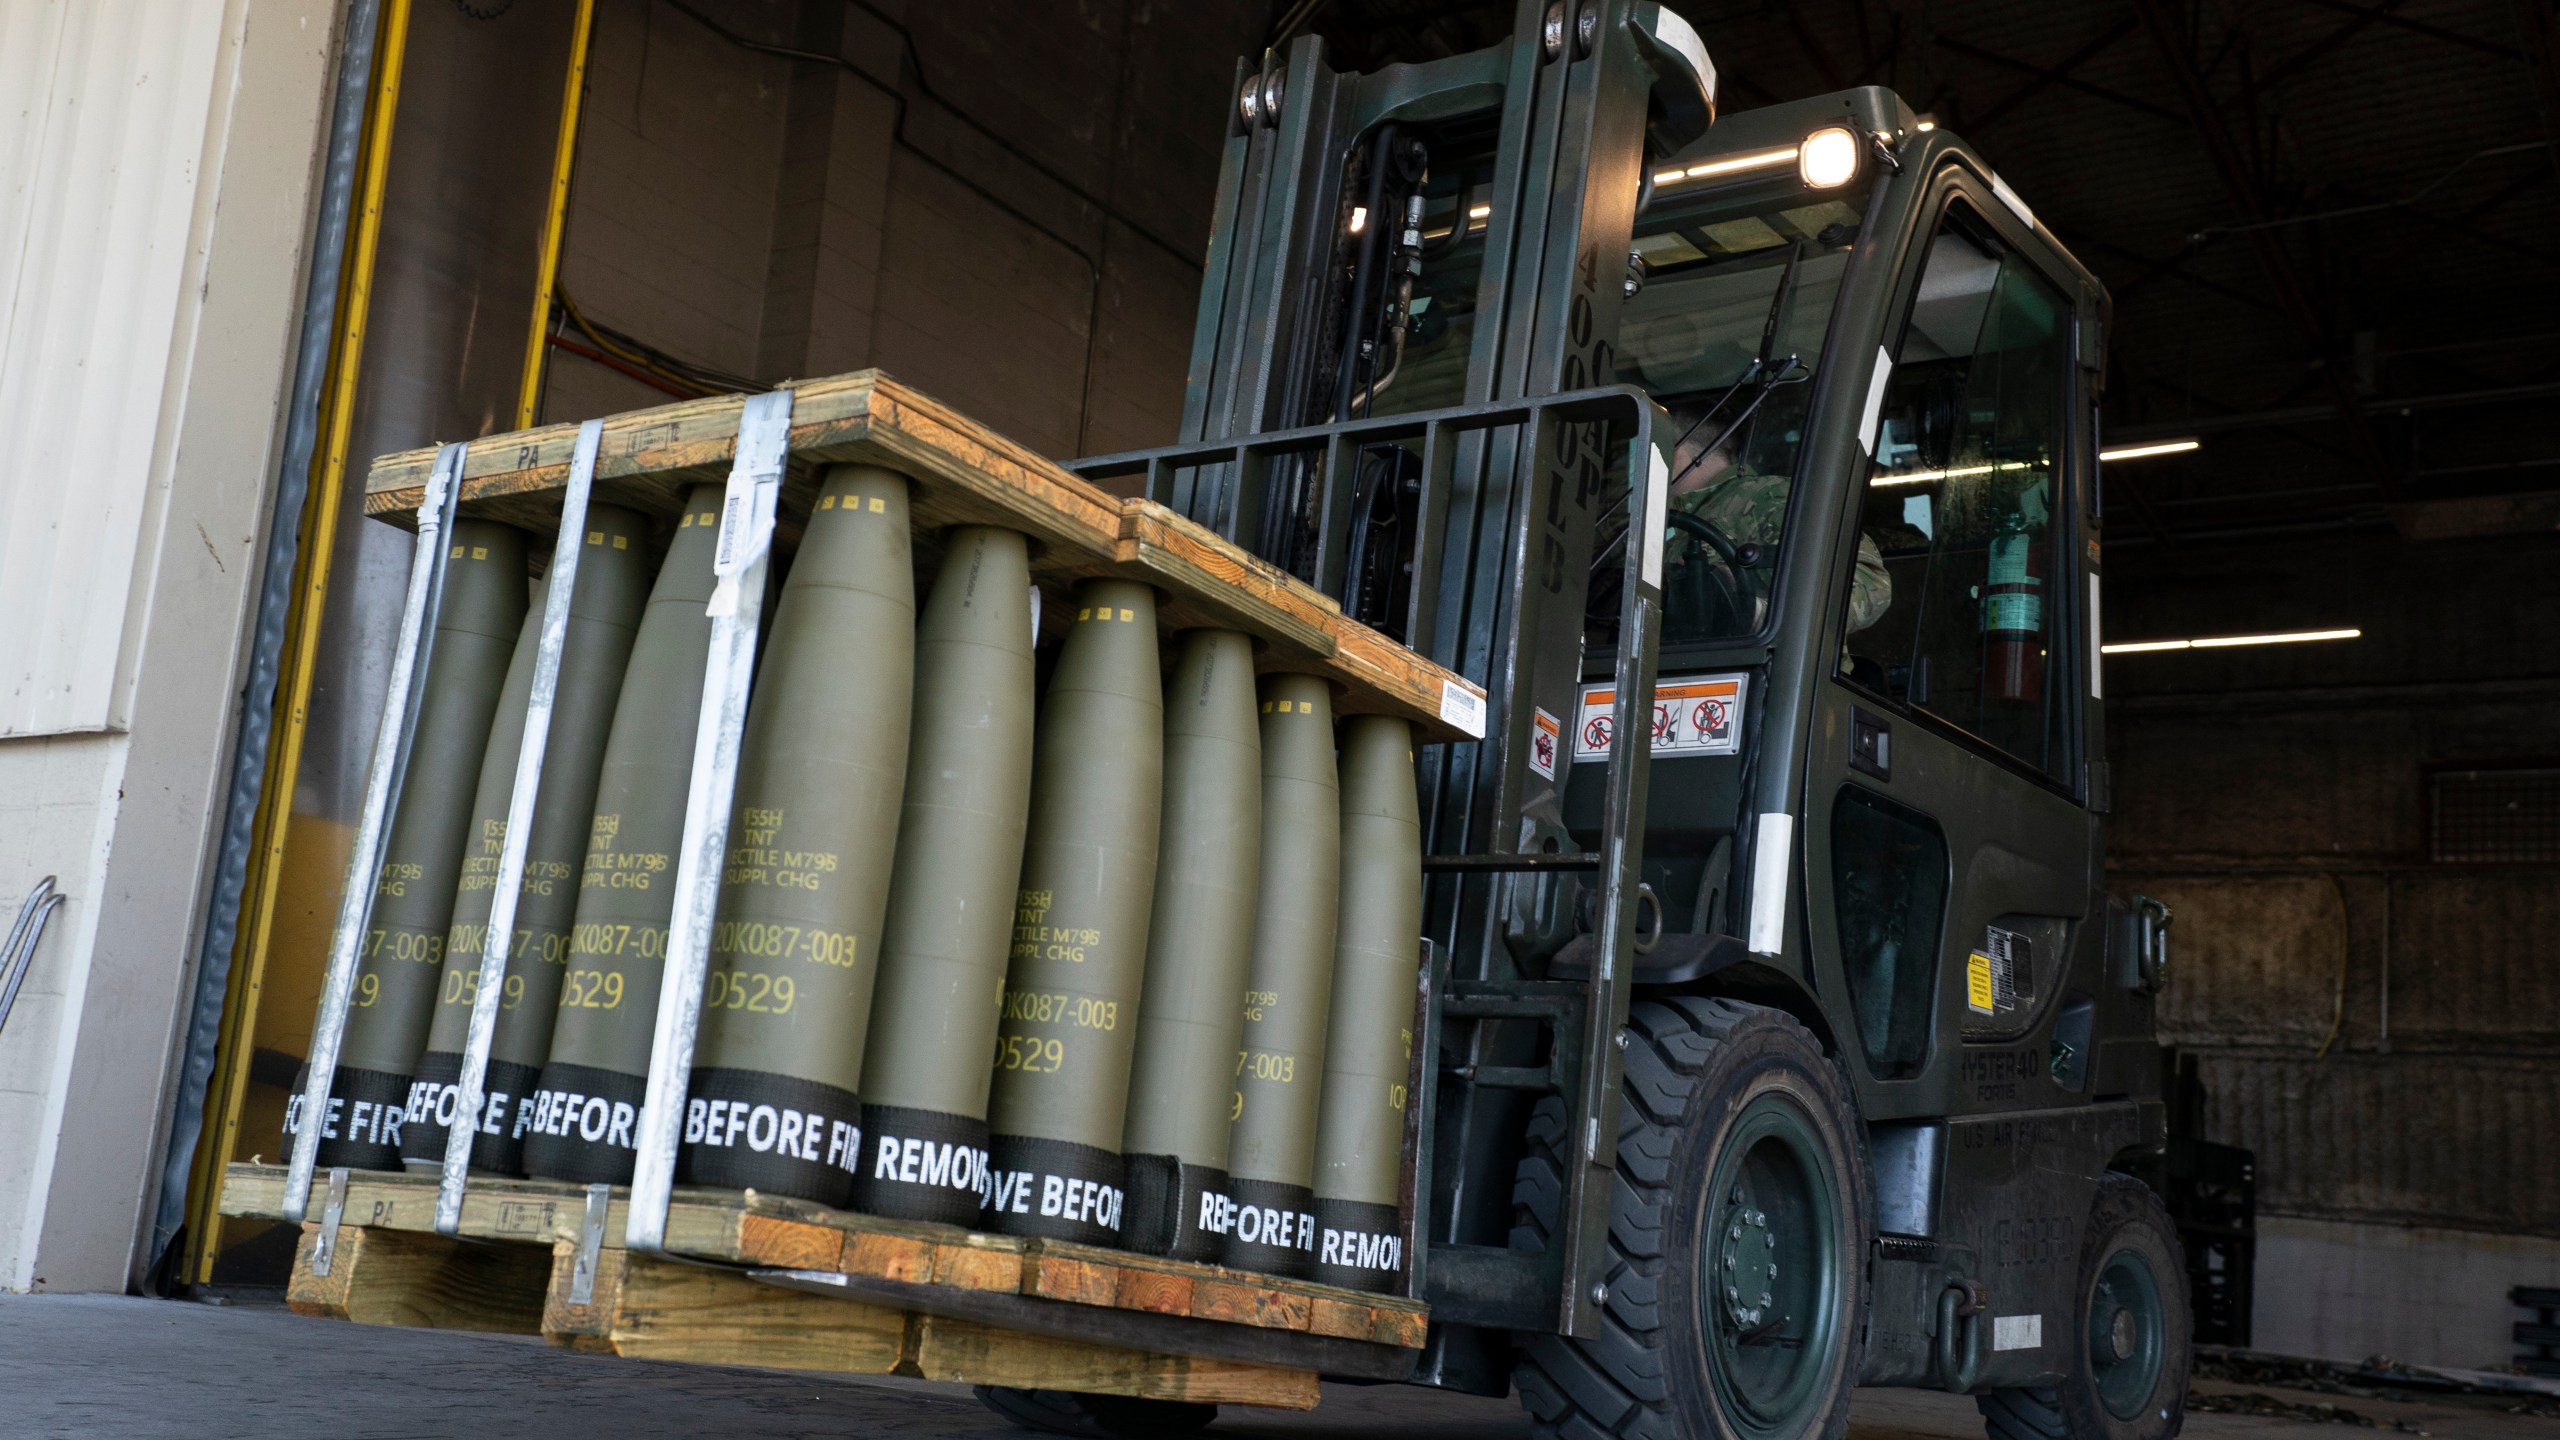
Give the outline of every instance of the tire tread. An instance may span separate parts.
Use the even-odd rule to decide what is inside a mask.
[[[1673,1407],[1663,1305],[1668,1233],[1676,1208],[1674,1155],[1688,1111],[1716,1054],[1757,1027],[1794,1032],[1787,1038],[1815,1057],[1823,1054],[1818,1039],[1783,1011],[1718,997],[1682,996],[1637,1003],[1630,1014],[1618,1132],[1619,1155],[1609,1230],[1609,1288],[1601,1335],[1577,1341],[1551,1335],[1524,1337],[1513,1380],[1539,1440],[1692,1440]],[[1568,1129],[1562,1098],[1548,1095],[1534,1108],[1514,1183],[1514,1248],[1541,1250],[1555,1233],[1566,1196]],[[1807,1440],[1837,1440],[1846,1431],[1847,1407],[1843,1402]],[[1858,1131],[1842,1085],[1838,1115],[1853,1143]],[[1853,1350],[1864,1319],[1855,1313],[1842,1322]]]

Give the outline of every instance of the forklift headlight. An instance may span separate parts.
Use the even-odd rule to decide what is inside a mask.
[[[1835,188],[1849,182],[1858,173],[1861,143],[1852,131],[1843,127],[1831,127],[1814,132],[1805,139],[1797,153],[1799,176],[1808,187],[1820,189]]]

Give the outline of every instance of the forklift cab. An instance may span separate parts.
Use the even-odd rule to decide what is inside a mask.
[[[2026,1239],[2039,1217],[2089,1214],[2124,1155],[2158,1139],[2151,973],[2110,936],[2122,923],[2105,895],[2096,407],[2107,302],[2099,285],[1962,143],[1877,89],[1754,110],[1657,168],[1634,225],[1642,281],[1622,318],[1617,378],[1644,389],[1671,418],[1663,448],[1670,491],[1635,979],[1639,994],[1722,994],[1787,1008],[1823,1030],[1867,1126],[1878,1259],[1866,1383],[1954,1383],[1940,1340],[1962,1322],[1928,1313],[1948,1276],[1997,1275],[1997,1309],[2066,1316],[2081,1297],[2077,1220]],[[1596,567],[1565,811],[1574,845],[1599,842],[1600,729],[1612,694],[1618,612],[1606,565]],[[1997,1341],[1963,1380],[1979,1388],[2053,1381],[2049,1354]],[[1805,137],[1847,128],[1861,142],[1853,175],[1812,184]],[[1550,974],[1585,974],[1592,944],[1578,935],[1553,951]]]
[[[1840,1035],[1871,1120],[1962,1110],[1956,1082],[1967,1046],[2035,1039],[2059,1098],[2088,1088],[2091,1005],[2104,937],[2097,817],[2104,805],[2097,706],[2095,416],[2104,294],[1995,175],[1952,137],[1921,128],[1896,96],[1873,89],[1734,115],[1654,173],[1634,230],[1644,275],[1622,318],[1617,377],[1650,393],[1670,417],[1663,606],[1646,847],[1647,878],[1663,934],[1728,938],[1705,963],[1787,969],[1811,993],[1845,997],[1855,1033]],[[1616,609],[1605,564],[1595,569],[1576,774],[1596,774]],[[1798,848],[1802,895],[1771,898],[1740,865],[1769,844]],[[1701,948],[1656,942],[1637,958],[1638,978],[1696,979]],[[1805,139],[1832,131],[1860,137],[1849,173],[1811,174]],[[1591,787],[1568,787],[1567,823],[1587,845],[1598,809]],[[1747,798],[1791,771],[1798,805],[1754,807]],[[1763,813],[1798,817],[1793,841],[1760,832]],[[2076,1009],[2062,999],[2072,969],[2087,970]]]

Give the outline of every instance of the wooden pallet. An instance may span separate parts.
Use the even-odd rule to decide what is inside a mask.
[[[352,1171],[327,1274],[315,1273],[320,1224],[306,1223],[287,1300],[299,1312],[371,1323],[545,1334],[554,1344],[637,1357],[760,1365],[1288,1408],[1312,1407],[1319,1373],[1391,1380],[1409,1375],[1427,1329],[1427,1308],[1415,1301],[1084,1246],[853,1214],[752,1192],[678,1189],[668,1214],[666,1259],[621,1249],[628,1197],[617,1189],[605,1211],[589,1297],[573,1298],[587,1209],[583,1188],[550,1181],[478,1180],[466,1191],[459,1239],[434,1234],[432,1177]],[[282,1220],[283,1167],[251,1163],[228,1166],[221,1210],[228,1215]]]
[[[1102,574],[1149,581],[1163,594],[1159,620],[1168,631],[1199,627],[1231,628],[1257,637],[1264,669],[1323,674],[1340,685],[1339,713],[1390,713],[1413,721],[1423,744],[1480,736],[1482,689],[1354,620],[1317,590],[1159,504],[1122,499],[875,370],[795,384],[788,467],[777,526],[787,537],[806,521],[824,465],[847,462],[881,465],[914,479],[913,516],[920,536],[956,523],[1001,525],[1032,538],[1034,578],[1058,584]],[[744,402],[733,396],[688,401],[615,416],[604,423],[595,480],[596,498],[672,518],[692,485],[726,478]],[[461,511],[545,531],[555,528],[578,426],[557,425],[471,441],[462,465]],[[365,512],[394,523],[412,526],[437,452],[427,447],[375,460],[368,480]]]

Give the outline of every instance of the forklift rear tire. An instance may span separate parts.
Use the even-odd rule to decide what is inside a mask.
[[[2070,1376],[2058,1389],[2001,1389],[1976,1396],[1990,1440],[2168,1440],[2182,1429],[2190,1357],[2191,1321],[2180,1242],[2163,1204],[2147,1185],[2132,1177],[2111,1172],[2100,1179],[2081,1263],[2079,1321],[2073,1326]]]
[[[1630,1016],[1601,1329],[1591,1337],[1525,1336],[1514,1380],[1540,1440],[1606,1436],[1645,1440],[1834,1440],[1845,1433],[1867,1303],[1865,1264],[1871,1181],[1848,1082],[1813,1034],[1786,1012],[1724,999],[1685,997],[1636,1004]],[[1536,1109],[1515,1183],[1514,1248],[1543,1249],[1561,1222],[1570,1148],[1563,1101],[1551,1096]]]
[[[1180,1440],[1203,1432],[1217,1417],[1217,1406],[1128,1397],[981,1385],[973,1388],[976,1398],[988,1409],[1023,1429],[1042,1434],[1081,1437],[1091,1440]]]

